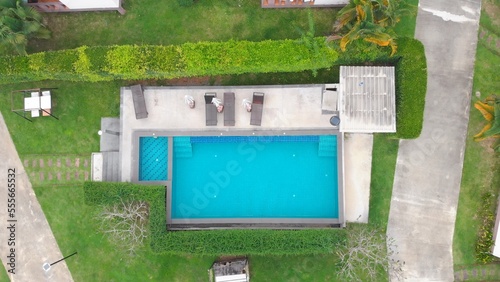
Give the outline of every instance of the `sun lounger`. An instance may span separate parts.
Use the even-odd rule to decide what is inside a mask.
[[[264,98],[264,93],[254,92],[253,97],[252,103],[251,118],[250,124],[259,126],[261,125],[263,108]]]
[[[143,119],[148,117],[148,114],[146,106],[145,101],[143,90],[141,85],[134,85],[130,87],[132,92],[132,96],[134,104],[136,119]]]
[[[216,97],[216,93],[205,93],[204,99],[205,98],[206,118],[206,126],[216,126],[217,124],[217,107],[213,104],[212,103],[212,99]]]
[[[224,112],[224,125],[227,126],[234,126],[235,124],[235,96],[233,92],[225,92],[224,95],[224,107],[225,105]]]

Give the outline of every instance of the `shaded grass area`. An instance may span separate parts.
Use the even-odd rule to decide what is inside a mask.
[[[341,281],[336,274],[338,259],[338,257],[334,255],[313,255],[306,256],[300,255],[302,256],[254,256],[250,257],[251,276],[252,281],[267,281],[271,282],[278,281],[309,281],[313,282],[320,281]]]
[[[225,41],[231,39],[241,40],[260,41],[268,39],[300,38],[300,33],[298,29],[307,30],[308,18],[306,9],[260,9],[260,1],[252,0],[211,0],[197,1],[192,7],[180,7],[177,1],[129,0],[124,2],[124,8],[128,11],[124,16],[114,12],[103,12],[44,14],[47,25],[52,31],[52,38],[48,40],[37,40],[29,43],[29,52],[74,48],[83,45],[93,46],[100,45],[125,44],[178,44],[186,42],[209,41]],[[311,9],[316,25],[316,35],[330,35],[337,10],[332,8]]]
[[[462,179],[453,244],[453,251],[455,270],[465,267],[472,267],[476,261],[475,248],[481,221],[477,216],[483,204],[481,198],[485,193],[489,192],[498,197],[500,190],[500,156],[491,150],[492,140],[486,140],[478,143],[473,141],[472,136],[480,131],[486,122],[478,110],[471,106]],[[492,94],[500,94],[500,82],[496,76],[500,71],[500,55],[487,48],[488,44],[484,37],[480,36],[477,48],[472,103],[476,102],[475,93],[479,91],[482,99]],[[484,17],[491,17],[483,10],[480,25],[485,22],[490,23],[492,22]]]
[[[220,77],[219,82],[222,85],[274,85],[297,84],[312,84],[316,83],[320,84],[327,83],[338,83],[339,79],[339,66],[332,66],[331,68],[319,69],[315,76],[312,71],[308,71],[289,73],[278,73],[268,74],[264,73],[248,74],[237,75]]]
[[[380,134],[375,134],[374,139],[372,157],[370,192],[369,219],[369,223],[380,227],[386,230],[389,215],[392,192],[399,143],[399,139],[391,139],[388,135]]]
[[[122,81],[94,83],[80,83],[64,81],[46,81],[35,83],[27,83],[3,86],[0,90],[0,110],[4,117],[17,150],[20,155],[29,154],[46,154],[50,153],[63,154],[76,154],[89,153],[99,149],[99,140],[97,132],[100,128],[100,121],[102,117],[119,115],[119,87],[123,85]],[[59,118],[59,120],[49,117],[39,117],[30,122],[10,111],[11,107],[11,91],[39,87],[57,87],[52,93],[52,114]],[[17,94],[15,99],[18,108],[22,108],[23,94]]]

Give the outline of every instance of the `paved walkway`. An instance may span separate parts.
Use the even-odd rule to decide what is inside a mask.
[[[345,135],[344,142],[344,169],[345,203],[345,220],[351,222],[368,223],[371,174],[372,155],[373,143],[373,134],[366,134],[353,133]]]
[[[63,282],[74,281],[64,261],[52,266],[47,272],[42,267],[44,263],[53,263],[63,257],[36,197],[8,131],[2,115],[0,114],[0,197],[0,239],[0,254],[4,267],[8,270],[15,267],[15,274],[8,273],[11,281],[48,281]],[[7,188],[9,179],[15,179],[15,214],[11,218],[7,212],[7,202],[9,198]],[[15,175],[9,175],[9,169],[15,169]],[[12,238],[11,242],[16,245],[8,245],[7,238]],[[14,253],[15,259],[7,258]],[[15,228],[7,229],[12,224]],[[6,220],[17,220],[10,223]],[[16,249],[11,253],[11,248]],[[7,265],[11,262],[16,264]]]
[[[29,178],[33,186],[58,185],[66,185],[69,183],[82,182],[90,179],[90,165],[91,161],[89,155],[55,155],[52,154],[48,155],[24,155],[22,160],[24,168],[30,168]]]
[[[473,70],[477,39],[478,22],[480,15],[480,0],[445,0],[441,1],[421,0],[419,4],[415,37],[424,43],[427,59],[428,79],[423,131],[419,139],[400,141],[387,234],[394,239],[400,253],[393,258],[405,261],[404,274],[407,281],[454,281],[452,245],[457,206],[461,180],[472,85]]]

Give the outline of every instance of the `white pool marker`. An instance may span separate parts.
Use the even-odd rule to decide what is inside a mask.
[[[159,160],[157,157],[156,161],[158,162]]]
[[[297,155],[293,154],[293,158],[294,157]]]
[[[328,174],[325,174],[325,177],[328,177]]]
[[[217,157],[217,155],[214,155],[214,157]]]
[[[296,197],[295,193],[294,195],[293,193],[293,197]]]

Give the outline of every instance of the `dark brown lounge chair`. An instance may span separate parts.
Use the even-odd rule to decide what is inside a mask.
[[[130,87],[132,92],[132,95],[134,106],[135,111],[136,119],[143,119],[148,117],[148,114],[146,106],[145,101],[143,90],[141,85],[134,85]]]
[[[224,95],[224,126],[234,126],[235,124],[235,96],[233,92],[225,92]]]
[[[264,99],[264,93],[256,92],[254,92],[253,95],[252,106],[251,115],[251,119],[250,124],[259,126],[261,125],[263,109]]]
[[[212,99],[216,97],[216,93],[205,93],[204,99],[205,98],[206,118],[206,126],[216,126],[217,124],[217,110],[216,106],[212,103]]]

